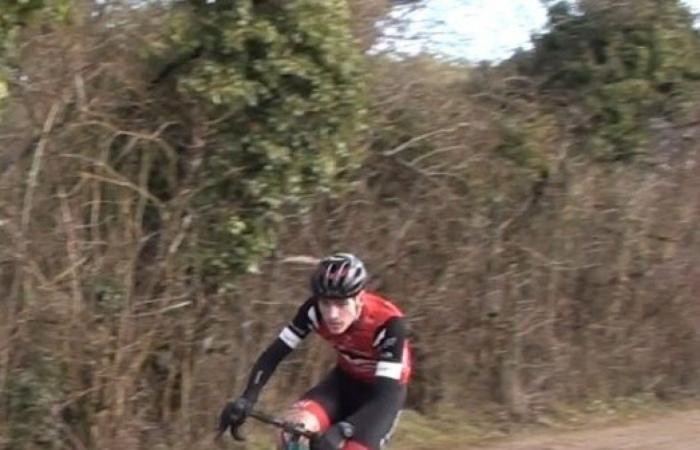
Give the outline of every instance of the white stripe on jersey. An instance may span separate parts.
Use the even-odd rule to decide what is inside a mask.
[[[279,338],[292,349],[296,348],[302,340],[290,327],[285,327],[280,334]]]
[[[378,361],[376,369],[375,376],[380,377],[384,377],[399,380],[401,377],[403,366],[402,362],[398,362]]]

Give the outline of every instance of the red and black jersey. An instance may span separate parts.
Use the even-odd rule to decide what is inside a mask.
[[[401,310],[389,301],[374,293],[363,291],[361,295],[362,307],[359,318],[342,334],[331,334],[324,324],[319,309],[317,299],[311,298],[300,307],[291,323],[281,331],[279,338],[293,350],[307,335],[314,331],[333,346],[338,354],[338,367],[353,377],[363,381],[372,381],[376,376],[394,379],[403,384],[408,383],[411,373],[411,360],[410,349],[406,336],[406,328]]]
[[[310,298],[299,308],[293,320],[282,331],[278,337],[258,358],[253,368],[243,395],[254,401],[280,362],[307,336],[314,331],[333,346],[338,354],[338,367],[350,376],[360,381],[384,384],[391,382],[398,386],[407,384],[411,376],[412,366],[410,347],[406,336],[407,328],[403,314],[393,303],[374,293],[363,291],[361,295],[362,305],[360,316],[344,333],[337,335],[330,333],[323,322],[316,298]]]

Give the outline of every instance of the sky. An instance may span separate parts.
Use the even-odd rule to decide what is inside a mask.
[[[424,50],[442,53],[449,57],[478,61],[486,60],[495,62],[508,58],[519,46],[526,49],[530,47],[530,35],[543,27],[546,21],[546,11],[540,0],[428,0],[426,7],[407,13],[399,9],[395,14],[404,14],[410,21],[405,33],[418,38],[406,40],[387,39],[378,46],[379,50],[394,48],[403,53],[414,54]],[[700,0],[684,0],[694,13],[700,13]],[[395,34],[397,30],[389,28],[389,32]]]

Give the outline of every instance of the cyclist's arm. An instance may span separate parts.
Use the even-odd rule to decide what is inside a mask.
[[[274,372],[279,363],[292,352],[311,331],[313,329],[317,327],[317,314],[315,306],[315,302],[309,299],[300,307],[291,323],[287,325],[273,342],[258,358],[251,371],[243,396],[254,402],[256,401],[262,389]]]
[[[401,317],[392,317],[379,332],[383,334],[378,343],[379,357],[373,385],[373,392],[370,400],[366,403],[355,413],[346,420],[354,426],[364,423],[373,423],[388,414],[395,415],[401,406],[403,390],[400,382],[403,370],[404,360],[404,348],[407,331],[405,319]]]

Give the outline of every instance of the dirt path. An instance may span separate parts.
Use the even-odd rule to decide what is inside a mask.
[[[472,450],[580,450],[700,450],[700,410],[676,412],[664,416],[648,419],[628,424],[601,428],[523,438],[510,442],[478,447],[468,447]]]

